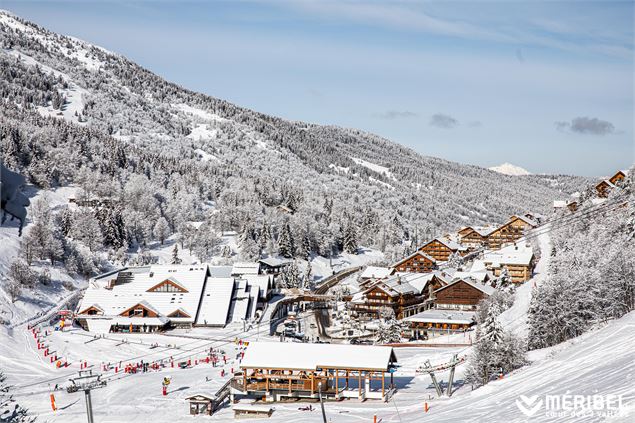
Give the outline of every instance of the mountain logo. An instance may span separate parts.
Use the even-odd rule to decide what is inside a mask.
[[[520,411],[525,415],[529,417],[533,416],[542,406],[543,402],[542,400],[538,400],[538,396],[537,395],[530,397],[525,396],[520,394],[520,400],[518,399],[516,400],[516,404]]]

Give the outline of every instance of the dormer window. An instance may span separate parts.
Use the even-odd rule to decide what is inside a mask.
[[[180,284],[175,280],[172,277],[163,281],[158,284],[147,290],[147,292],[160,292],[181,293],[187,293],[188,291]]]

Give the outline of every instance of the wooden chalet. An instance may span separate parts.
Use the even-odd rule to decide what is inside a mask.
[[[608,180],[611,184],[616,185],[617,185],[623,181],[626,177],[629,171],[625,170],[619,170]]]
[[[490,233],[487,238],[488,248],[493,250],[500,249],[503,245],[512,244],[524,236],[525,232],[538,226],[537,222],[524,216],[513,215],[510,220]]]
[[[485,253],[482,260],[486,269],[492,272],[494,276],[499,277],[505,267],[514,283],[521,283],[530,279],[533,275],[533,271],[535,264],[535,257],[530,246],[519,244],[507,246],[497,251]]]
[[[428,273],[436,267],[437,260],[424,252],[418,250],[409,256],[391,266],[398,272]]]
[[[422,246],[417,250],[424,253],[438,262],[447,261],[452,254],[457,253],[463,255],[467,252],[467,248],[451,240],[443,238],[435,238]]]
[[[392,376],[397,359],[392,348],[385,346],[366,346],[334,344],[284,343],[272,342],[251,342],[247,348],[243,359],[240,364],[240,372],[236,373],[231,382],[232,401],[236,396],[262,398],[267,402],[279,401],[288,398],[308,398],[317,399],[320,391],[323,398],[340,400],[345,398],[389,400],[395,390]]]
[[[292,264],[292,260],[288,259],[272,257],[261,259],[257,261],[260,265],[260,269],[264,274],[268,274],[277,275],[288,266]]]
[[[607,180],[602,180],[597,184],[595,188],[596,188],[597,196],[601,198],[607,198],[611,190],[615,187],[615,185]]]
[[[481,228],[468,226],[461,229],[458,233],[461,244],[471,250],[477,249],[483,246],[487,245],[488,235],[494,228]]]
[[[418,311],[415,306],[422,306],[424,301],[423,297],[420,290],[403,280],[401,276],[397,275],[387,279],[377,281],[363,291],[356,294],[352,297],[351,303],[351,310],[359,316],[365,316],[373,318],[380,318],[381,311],[386,308],[392,309],[396,318],[399,319],[405,317],[405,309],[413,313]]]
[[[271,417],[273,412],[273,408],[265,405],[251,404],[236,404],[231,407],[234,412],[234,419],[240,419],[267,418]]]
[[[463,331],[467,330],[476,324],[474,311],[440,310],[430,309],[404,319],[408,323],[412,339],[426,339],[435,334],[453,332]]]
[[[446,310],[463,310],[468,311],[477,309],[479,302],[493,293],[496,290],[490,286],[479,283],[468,278],[464,278],[456,280],[445,286],[440,288],[434,292],[435,297],[435,308]]]
[[[186,398],[189,404],[190,415],[212,415],[213,411],[213,403],[216,397],[212,394],[197,394]]]

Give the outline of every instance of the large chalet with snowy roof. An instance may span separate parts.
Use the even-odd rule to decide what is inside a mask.
[[[490,227],[482,227],[468,226],[460,229],[458,232],[460,243],[466,247],[471,250],[477,249],[487,245],[488,236],[494,228]]]
[[[140,332],[153,332],[176,327],[209,326],[224,326],[229,323],[256,318],[258,310],[262,310],[272,287],[271,276],[250,273],[243,275],[226,266],[190,265],[153,265],[149,266],[125,268],[98,276],[91,280],[77,308],[76,319],[86,330],[105,333],[113,331]]]
[[[507,222],[491,232],[487,236],[487,244],[489,249],[496,250],[507,244],[512,244],[520,239],[528,230],[538,227],[538,222],[523,215],[514,215]]]
[[[487,270],[491,271],[496,278],[500,276],[504,268],[506,268],[513,283],[521,283],[527,281],[532,277],[535,264],[535,258],[532,247],[524,243],[517,243],[515,244],[506,246],[497,251],[486,252],[483,257],[482,262]]]
[[[480,283],[471,278],[460,278],[434,291],[435,299],[435,309],[454,310],[476,310],[480,301],[490,296],[496,290],[489,285]]]
[[[447,261],[451,255],[457,253],[464,255],[467,251],[466,247],[456,242],[443,237],[439,237],[432,240],[417,249],[419,251],[434,259],[435,261],[440,262]]]
[[[388,308],[393,310],[395,317],[399,319],[404,317],[406,309],[410,310],[414,307],[423,304],[423,297],[421,294],[421,290],[409,283],[406,278],[399,275],[395,275],[383,280],[378,280],[363,290],[354,295],[351,300],[351,309],[360,316],[379,317],[383,309]]]

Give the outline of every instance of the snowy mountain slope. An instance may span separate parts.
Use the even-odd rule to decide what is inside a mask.
[[[488,169],[501,174],[513,176],[524,176],[532,174],[526,170],[522,167],[516,166],[510,163],[504,163],[498,166],[489,167]]]
[[[33,70],[35,64],[44,69],[53,69],[63,76],[70,87],[56,89],[71,102],[49,113],[117,138],[126,146],[143,148],[144,152],[160,154],[169,158],[200,161],[196,168],[209,174],[226,176],[214,181],[221,191],[228,188],[227,176],[235,176],[245,180],[284,181],[308,193],[304,198],[307,209],[316,209],[326,194],[343,207],[350,207],[353,201],[381,212],[383,220],[394,219],[394,210],[399,209],[398,218],[410,227],[408,233],[414,226],[449,229],[465,222],[458,216],[467,216],[475,222],[502,221],[509,215],[525,209],[545,212],[544,206],[580,184],[582,178],[534,176],[519,181],[499,178],[484,169],[422,156],[407,148],[362,131],[287,121],[235,106],[222,100],[189,91],[166,81],[120,56],[78,40],[56,34],[5,13],[0,13],[0,29],[4,42],[0,57],[24,57],[23,64]],[[483,203],[496,205],[485,212],[476,205]]]
[[[601,329],[587,333],[573,340],[547,350],[539,350],[531,353],[529,358],[535,360],[533,364],[520,370],[501,380],[496,381],[474,391],[448,400],[444,400],[430,411],[430,418],[440,422],[471,421],[499,421],[518,422],[527,420],[515,404],[522,394],[528,397],[537,396],[541,399],[546,395],[624,395],[624,414],[609,420],[600,415],[572,416],[568,414],[560,416],[546,416],[544,406],[532,417],[531,421],[567,422],[602,421],[606,420],[631,421],[635,412],[635,385],[632,380],[635,369],[635,354],[632,349],[635,330],[635,311],[621,318],[608,324]]]

